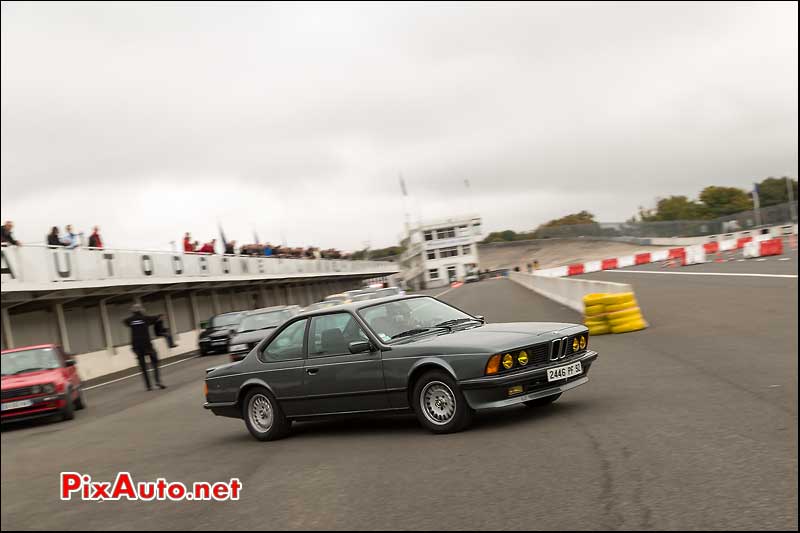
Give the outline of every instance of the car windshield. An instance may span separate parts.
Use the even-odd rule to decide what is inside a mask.
[[[372,293],[368,293],[364,294],[360,294],[352,297],[352,301],[355,302],[365,301],[367,300],[374,299],[375,295]]]
[[[242,320],[239,330],[241,332],[258,330],[277,326],[289,318],[291,318],[291,314],[285,310],[278,311],[261,313],[245,316]]]
[[[211,327],[221,327],[232,326],[238,324],[240,319],[240,314],[232,314],[230,315],[222,315],[214,317],[211,321]]]
[[[475,318],[436,299],[428,297],[420,297],[393,301],[361,309],[358,313],[381,340],[387,342],[420,333],[424,333],[433,329],[450,327],[456,323],[478,321]]]
[[[56,352],[53,348],[41,348],[3,354],[1,359],[2,375],[4,376],[24,373],[28,371],[32,371],[59,368],[61,365],[60,359]]]

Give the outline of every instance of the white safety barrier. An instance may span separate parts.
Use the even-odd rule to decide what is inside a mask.
[[[584,308],[583,296],[587,294],[596,293],[622,293],[633,292],[632,286],[627,284],[603,281],[579,279],[573,278],[544,276],[537,274],[531,274],[519,272],[509,272],[509,279],[531,290],[583,314]]]

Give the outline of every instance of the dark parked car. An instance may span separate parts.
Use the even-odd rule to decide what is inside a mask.
[[[0,358],[2,369],[2,423],[58,414],[65,420],[74,419],[74,411],[82,409],[87,405],[74,359],[65,354],[60,346],[52,344],[40,345],[4,350]]]
[[[242,360],[250,350],[266,337],[277,327],[287,320],[298,314],[301,310],[299,306],[277,306],[244,312],[237,332],[230,340],[230,357],[232,361]]]
[[[429,296],[398,296],[343,305],[296,315],[248,353],[243,361],[207,370],[205,407],[217,415],[243,418],[250,433],[259,440],[271,440],[287,434],[291,420],[352,413],[413,411],[422,425],[437,433],[459,431],[470,423],[474,410],[523,403],[532,407],[554,402],[563,392],[588,382],[587,374],[598,353],[588,349],[588,329],[582,325],[559,323],[512,323],[486,324],[481,316],[473,316]]]
[[[205,355],[213,353],[228,353],[229,349],[230,338],[235,334],[239,326],[242,316],[242,312],[231,312],[214,316],[206,322],[201,324],[202,330],[199,336],[198,342],[201,355]]]

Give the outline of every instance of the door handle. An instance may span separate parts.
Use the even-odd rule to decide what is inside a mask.
[[[306,372],[308,375],[315,375],[317,374],[319,369],[317,368],[308,368],[307,367]]]

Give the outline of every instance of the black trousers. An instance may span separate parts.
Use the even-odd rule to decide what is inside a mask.
[[[138,361],[147,389],[151,389],[151,385],[147,370],[147,367],[145,357],[148,356],[150,360],[150,364],[153,370],[156,385],[161,383],[159,371],[159,361],[155,350],[151,347],[147,348],[144,347],[140,348],[134,348],[134,351],[137,357]]]

